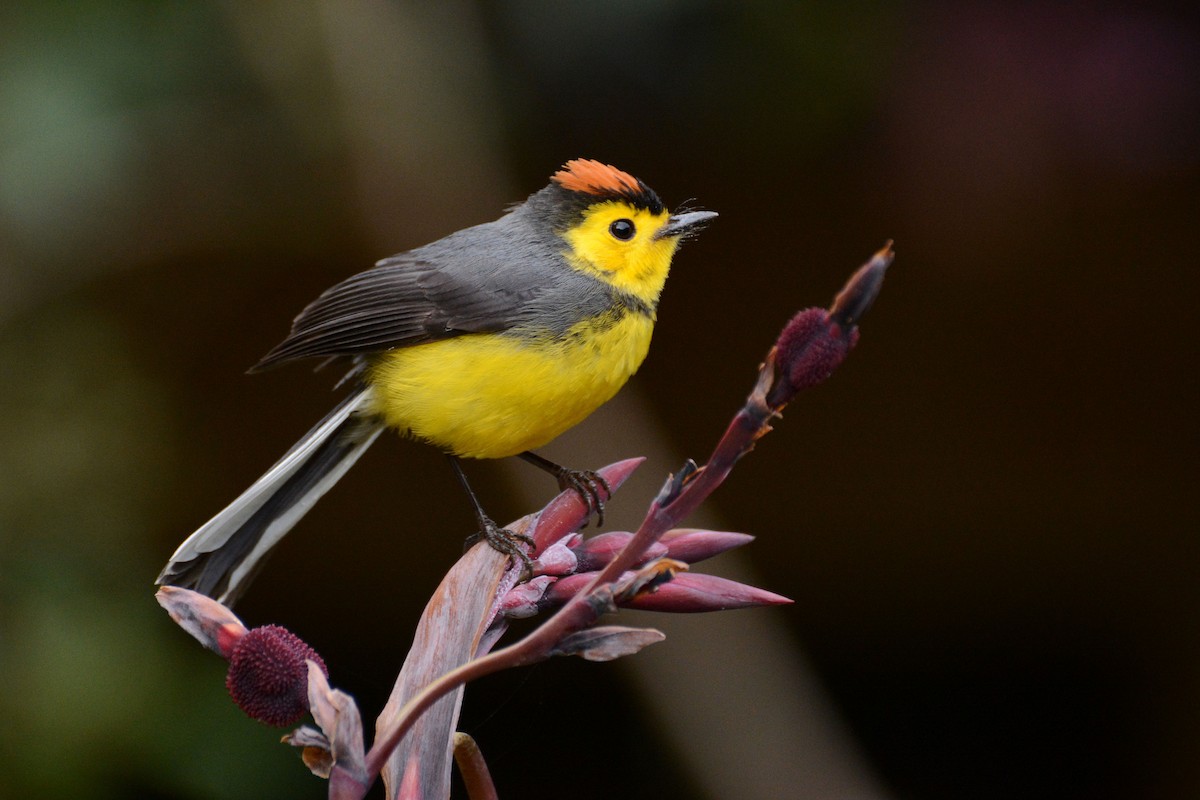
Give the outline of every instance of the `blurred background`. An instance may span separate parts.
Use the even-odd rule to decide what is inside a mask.
[[[795,309],[827,304],[848,274],[891,237],[899,254],[854,354],[830,382],[800,399],[714,498],[701,521],[759,536],[743,553],[713,566],[794,598],[794,607],[672,620],[632,615],[622,620],[664,627],[669,640],[620,665],[554,661],[469,688],[462,727],[480,740],[504,797],[1192,798],[1200,795],[1200,638],[1197,634],[1197,487],[1195,238],[1200,229],[1200,28],[1161,4],[573,2],[6,2],[0,13],[0,667],[4,797],[324,797],[292,751],[224,699],[223,664],[175,627],[154,601],[151,582],[177,543],[248,485],[336,401],[334,374],[298,366],[248,378],[243,371],[286,334],[292,316],[323,289],[378,259],[496,216],[574,156],[609,161],[647,181],[673,206],[689,200],[722,216],[676,259],[649,359],[621,398],[547,452],[578,467],[644,454],[650,459],[612,505],[612,527],[634,526],[665,475],[688,456],[703,459],[752,384],[758,360]],[[452,474],[435,451],[384,438],[290,535],[237,609],[247,624],[283,623],[313,644],[370,720],[386,699],[422,605],[473,524]],[[511,520],[549,500],[554,485],[529,467],[478,463],[470,471],[493,517]]]

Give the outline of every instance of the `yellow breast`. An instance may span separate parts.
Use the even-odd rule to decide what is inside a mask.
[[[619,390],[645,359],[650,343],[654,320],[635,312],[616,317],[606,316],[576,324],[563,337],[533,338],[510,334],[473,334],[386,352],[369,368],[368,379],[375,389],[375,410],[393,427],[460,457],[500,458],[541,447],[585,418]]]

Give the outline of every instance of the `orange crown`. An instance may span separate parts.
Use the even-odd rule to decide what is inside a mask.
[[[566,190],[601,196],[608,195],[638,194],[645,189],[636,178],[612,166],[591,159],[575,159],[567,162],[564,167],[552,176],[553,180]]]
[[[648,209],[655,214],[664,212],[664,205],[655,192],[633,176],[612,166],[591,159],[576,159],[567,162],[564,167],[552,176],[552,183],[573,194],[581,202],[586,197],[597,198],[586,202],[595,202],[606,199],[618,199],[629,203],[636,207]]]

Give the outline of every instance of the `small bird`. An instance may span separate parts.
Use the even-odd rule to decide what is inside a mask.
[[[390,257],[328,289],[296,316],[290,334],[249,370],[254,373],[296,359],[349,360],[353,391],[247,490],[181,544],[155,582],[190,588],[230,605],[244,589],[264,557],[387,427],[446,452],[474,508],[480,534],[497,549],[529,563],[515,537],[488,518],[467,482],[458,459],[520,457],[557,477],[561,488],[575,488],[594,511],[603,512],[596,473],[566,469],[532,452],[582,421],[617,392],[636,371],[648,353],[659,298],[678,244],[717,215],[709,210],[669,214],[657,194],[636,177],[596,160],[569,160],[544,187],[494,221],[460,230],[425,246]]]

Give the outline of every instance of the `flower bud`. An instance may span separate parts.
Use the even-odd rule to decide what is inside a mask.
[[[576,572],[592,571],[601,569],[614,559],[629,542],[633,538],[633,534],[625,531],[612,531],[590,537],[576,545],[573,549],[578,561]],[[666,555],[667,547],[656,542],[648,547],[643,557],[644,562]]]
[[[789,604],[793,601],[778,594],[713,575],[693,573],[682,573],[650,592],[642,592],[620,604],[625,607],[643,610],[682,613],[693,613],[772,605]]]
[[[857,327],[845,332],[823,309],[809,308],[799,312],[788,323],[778,338],[774,352],[777,379],[767,398],[768,404],[775,409],[784,406],[799,392],[825,381],[841,363],[858,338]]]
[[[270,725],[281,727],[295,723],[308,712],[308,671],[306,660],[314,661],[327,676],[328,671],[322,659],[311,647],[285,628],[274,624],[251,629],[237,641],[232,653],[226,683],[228,691],[237,705],[249,716]]]
[[[838,294],[828,311],[815,308],[802,310],[791,319],[780,335],[769,357],[776,372],[776,378],[767,396],[767,404],[777,412],[799,392],[825,381],[840,364],[858,340],[858,323],[877,297],[887,269],[895,258],[890,241],[854,274]]]

